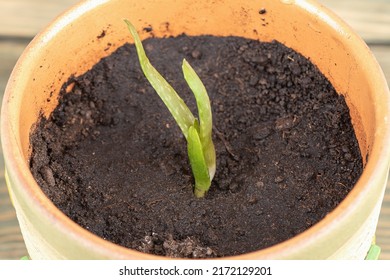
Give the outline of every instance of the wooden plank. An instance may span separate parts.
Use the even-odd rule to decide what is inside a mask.
[[[390,85],[390,44],[387,46],[369,46],[374,55],[378,61],[385,75],[388,85]],[[390,26],[389,28],[389,35],[390,33]]]
[[[78,2],[80,0],[62,0],[58,1],[48,0],[0,0],[0,36],[33,37],[53,19],[68,8]]]
[[[16,219],[16,215],[14,210],[11,204],[5,184],[4,178],[0,178],[0,185],[0,259],[20,259],[21,256],[27,255],[27,251],[25,247],[24,242],[20,230],[19,225]]]
[[[319,2],[333,11],[344,20],[366,41],[372,43],[377,43],[390,42],[390,1],[386,0],[341,0],[319,0]]]
[[[0,92],[2,98],[6,83],[11,72],[18,58],[26,47],[27,43],[21,43],[9,41],[0,41],[0,62],[1,60],[0,67]]]

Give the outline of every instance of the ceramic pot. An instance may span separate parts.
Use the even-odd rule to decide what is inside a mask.
[[[32,259],[154,259],[159,257],[124,248],[104,240],[77,225],[56,208],[41,190],[30,172],[28,163],[30,154],[29,133],[41,114],[48,116],[55,106],[60,88],[69,76],[82,74],[100,60],[131,39],[122,18],[128,18],[138,27],[143,38],[152,35],[142,31],[142,27],[152,26],[155,37],[178,35],[184,32],[189,35],[209,34],[219,36],[232,35],[267,41],[275,39],[309,58],[331,82],[337,91],[345,96],[364,161],[364,170],[362,176],[342,203],[322,220],[304,232],[284,242],[259,251],[232,257],[230,259],[364,259],[373,239],[386,184],[390,160],[389,93],[384,76],[374,57],[366,45],[343,21],[319,4],[313,1],[239,0],[221,0],[215,1],[199,0],[163,1],[111,0],[91,0],[80,3],[55,20],[31,42],[15,66],[6,89],[2,108],[1,133],[9,189],[28,251]]]

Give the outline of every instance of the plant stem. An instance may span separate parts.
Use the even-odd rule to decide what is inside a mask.
[[[195,188],[194,192],[196,197],[203,197],[209,189],[211,185],[211,181],[214,176],[216,168],[216,157],[214,145],[212,139],[212,115],[210,101],[206,89],[199,77],[189,63],[184,58],[182,68],[184,77],[195,97],[197,105],[199,117],[199,123],[187,106],[172,87],[152,65],[147,57],[141,41],[135,28],[128,20],[125,20],[129,30],[134,39],[137,52],[141,67],[147,79],[163,101],[171,113],[181,130],[187,141],[187,147],[188,155],[195,181]]]

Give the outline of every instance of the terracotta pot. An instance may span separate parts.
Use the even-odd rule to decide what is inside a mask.
[[[33,40],[17,63],[7,86],[2,109],[1,132],[9,189],[30,256],[34,259],[63,259],[152,259],[157,257],[121,247],[104,240],[83,229],[60,212],[42,192],[29,170],[29,133],[40,114],[49,115],[55,106],[59,89],[69,76],[83,74],[103,57],[108,55],[124,43],[131,40],[122,18],[129,18],[141,31],[144,26],[152,26],[154,36],[178,35],[184,32],[190,35],[210,34],[220,36],[234,35],[268,41],[275,39],[296,50],[314,62],[339,92],[345,96],[364,160],[364,170],[362,176],[344,201],[320,222],[297,236],[267,249],[233,257],[244,259],[345,259],[364,258],[373,239],[385,188],[390,160],[389,94],[385,79],[378,64],[366,45],[349,27],[332,13],[313,1],[239,0],[198,1],[188,0],[174,1],[94,0],[81,3],[58,18]],[[267,13],[258,13],[263,7]],[[141,32],[144,38],[151,34]]]

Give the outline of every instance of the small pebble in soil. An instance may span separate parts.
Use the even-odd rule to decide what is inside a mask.
[[[55,179],[53,174],[52,169],[47,166],[43,166],[41,170],[41,173],[43,177],[46,181],[50,187],[56,186],[55,185]]]
[[[196,49],[197,50],[195,50],[191,52],[191,56],[195,59],[200,59],[202,58],[202,54],[201,51],[200,51]]]

